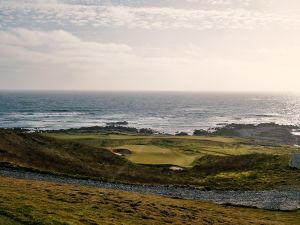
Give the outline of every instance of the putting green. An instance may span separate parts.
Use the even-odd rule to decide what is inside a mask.
[[[124,145],[116,148],[114,149],[127,149],[129,150],[133,153],[125,156],[128,160],[129,160],[135,163],[144,164],[153,164],[157,165],[162,164],[168,164],[175,165],[183,167],[187,167],[192,166],[192,164],[197,157],[196,155],[187,155],[180,152],[176,150],[165,148],[160,147],[152,145]]]

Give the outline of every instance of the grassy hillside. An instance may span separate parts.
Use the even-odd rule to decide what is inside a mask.
[[[205,186],[226,187],[229,189],[258,189],[262,190],[267,189],[271,186],[274,188],[279,187],[296,187],[300,190],[298,179],[300,178],[299,170],[289,168],[287,164],[288,160],[288,156],[264,154],[251,154],[249,155],[243,155],[220,157],[222,156],[214,156],[210,155],[203,157],[197,161],[192,169],[196,173],[202,173],[205,178],[203,182],[207,182]]]
[[[298,170],[288,168],[288,153],[300,151],[296,148],[285,146],[268,146],[253,144],[249,141],[240,139],[217,137],[186,137],[164,136],[152,136],[87,134],[25,134],[7,130],[0,130],[0,164],[4,165],[8,164],[47,172],[89,177],[123,182],[153,184],[171,184],[191,186],[203,189],[258,190],[272,189],[282,185],[300,189],[300,174]],[[173,164],[185,167],[183,171],[173,171],[167,166],[157,166],[157,164]],[[125,148],[132,153],[123,157],[115,155],[112,151]],[[152,164],[147,166],[135,163]]]
[[[80,163],[80,161],[84,161],[92,163],[97,162],[102,165],[105,164],[118,166],[128,162],[126,160],[113,154],[109,151],[103,148],[95,148],[77,143],[63,142],[50,138],[46,138],[36,134],[28,134],[20,133],[8,130],[0,130],[0,149],[2,158],[12,160],[25,166],[29,164],[39,167],[53,167],[52,161],[54,161],[60,166],[62,166],[69,163],[76,167],[86,166]]]
[[[137,135],[130,135],[126,134],[122,135],[110,134],[83,134],[49,133],[44,136],[51,137],[62,140],[76,142],[96,147],[104,147],[111,150],[118,149],[129,149],[133,154],[126,155],[126,158],[136,163],[151,164],[174,164],[178,166],[189,167],[193,166],[195,161],[200,158],[207,155],[228,156],[252,154],[261,153],[261,154],[282,155],[286,155],[292,152],[299,152],[299,149],[289,146],[269,145],[258,144],[246,139],[214,136],[216,137],[186,136],[158,135],[147,136]]]
[[[151,195],[147,195],[100,189],[50,183],[38,181],[20,180],[0,177],[0,223],[7,224],[54,224],[58,225],[67,224],[84,224],[88,225],[105,224],[212,224],[226,224],[230,225],[251,224],[268,224],[279,225],[285,224],[294,225],[299,224],[300,218],[300,212],[282,212],[261,210],[218,205],[196,201],[175,199]]]
[[[0,130],[0,164],[5,165],[8,163],[15,166],[57,173],[104,178],[112,180],[127,181],[133,180],[138,183],[139,179],[144,182],[144,172],[147,173],[147,168],[136,165],[123,158],[118,156],[103,148],[87,146],[79,143],[67,142],[41,136],[37,134],[29,134],[19,133],[8,130]],[[151,174],[146,178],[151,183]]]

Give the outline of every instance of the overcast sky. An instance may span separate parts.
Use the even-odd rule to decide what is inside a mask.
[[[205,91],[300,91],[300,0],[294,0],[0,0],[0,89],[39,89],[62,90],[156,90]]]

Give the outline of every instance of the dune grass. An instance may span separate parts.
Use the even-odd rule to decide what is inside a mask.
[[[155,173],[155,176],[178,184],[186,184],[198,187],[218,189],[226,189],[261,190],[273,188],[279,186],[292,186],[298,189],[300,188],[300,182],[298,182],[299,172],[288,167],[288,154],[294,152],[300,152],[300,149],[292,146],[285,146],[259,143],[245,139],[222,137],[174,136],[169,135],[159,136],[155,135],[143,136],[120,134],[122,135],[112,134],[45,134],[49,136],[62,139],[66,141],[76,142],[96,147],[103,147],[109,149],[127,148],[133,152],[133,154],[124,156],[133,163],[150,164],[171,164],[186,167],[186,171],[179,173],[171,173],[163,171],[159,173]],[[211,167],[202,165],[208,159],[205,157],[209,157]],[[245,166],[239,166],[242,162],[246,162]],[[233,165],[232,169],[223,165]],[[256,164],[250,163],[257,160]]]
[[[0,214],[0,225],[21,225],[23,224],[9,217],[2,215],[1,216],[1,211]]]
[[[193,166],[195,160],[204,156],[209,155],[224,156],[239,155],[254,154],[256,153],[278,155],[286,155],[293,152],[300,152],[300,150],[292,146],[268,145],[258,144],[250,140],[236,138],[213,136],[183,136],[161,135],[151,135],[145,136],[122,134],[80,134],[51,133],[42,135],[68,141],[73,141],[96,147],[102,147],[110,149],[127,148],[135,153],[125,157],[134,163],[151,164],[172,164],[185,167],[189,167]]]
[[[300,212],[282,212],[218,205],[210,203],[188,200],[174,199],[152,195],[148,195],[119,191],[58,184],[47,182],[24,180],[0,177],[0,224],[31,224],[54,224],[58,225],[67,224],[87,224],[85,225],[108,224],[216,224],[240,225],[241,224],[285,224],[294,225],[299,224],[300,218]]]
[[[0,163],[8,163],[18,166],[44,171],[100,179],[104,178],[110,180],[135,183],[188,185],[194,187],[206,189],[239,190],[266,190],[281,186],[300,188],[300,172],[288,167],[288,153],[300,151],[296,148],[287,146],[258,145],[247,140],[216,137],[138,136],[134,135],[78,134],[26,134],[0,130]],[[275,212],[263,210],[224,206],[200,202],[116,191],[43,182],[0,177],[0,224],[90,224],[230,224],[299,224],[300,218],[300,212]],[[132,162],[144,164],[172,164],[186,167],[184,171],[177,172],[162,168],[139,165]],[[109,151],[115,149],[128,149],[134,153],[121,158]]]
[[[37,134],[24,134],[11,131],[5,131],[0,129],[0,166],[8,164],[13,166],[54,173],[66,174],[76,176],[94,177],[94,178],[110,180],[127,181],[139,182],[144,180],[144,173],[149,174],[148,181],[150,182],[155,176],[150,174],[155,174],[158,172],[153,168],[147,168],[134,164],[127,160],[114,154],[107,149],[85,145],[80,143],[68,142],[44,137]]]
[[[45,172],[112,181],[145,184],[180,185],[205,189],[240,190],[268,190],[284,186],[300,189],[300,174],[298,170],[293,169],[288,166],[288,153],[298,151],[296,147],[282,146],[258,145],[250,141],[238,140],[233,143],[227,143],[216,141],[169,136],[157,138],[154,136],[125,139],[123,134],[118,140],[115,134],[114,139],[102,138],[108,135],[100,134],[101,138],[93,139],[82,138],[74,140],[53,138],[48,135],[18,133],[13,131],[0,129],[0,166],[13,166],[17,168],[33,169]],[[122,157],[111,152],[117,148],[129,148],[134,154]],[[186,168],[182,171],[171,171],[169,164],[182,166]],[[167,166],[157,166],[157,164],[168,164]],[[78,138],[87,136],[76,134]]]

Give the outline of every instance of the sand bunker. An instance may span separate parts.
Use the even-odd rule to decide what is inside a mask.
[[[127,155],[132,154],[132,152],[130,150],[126,149],[114,149],[113,152],[118,155],[124,156]]]

